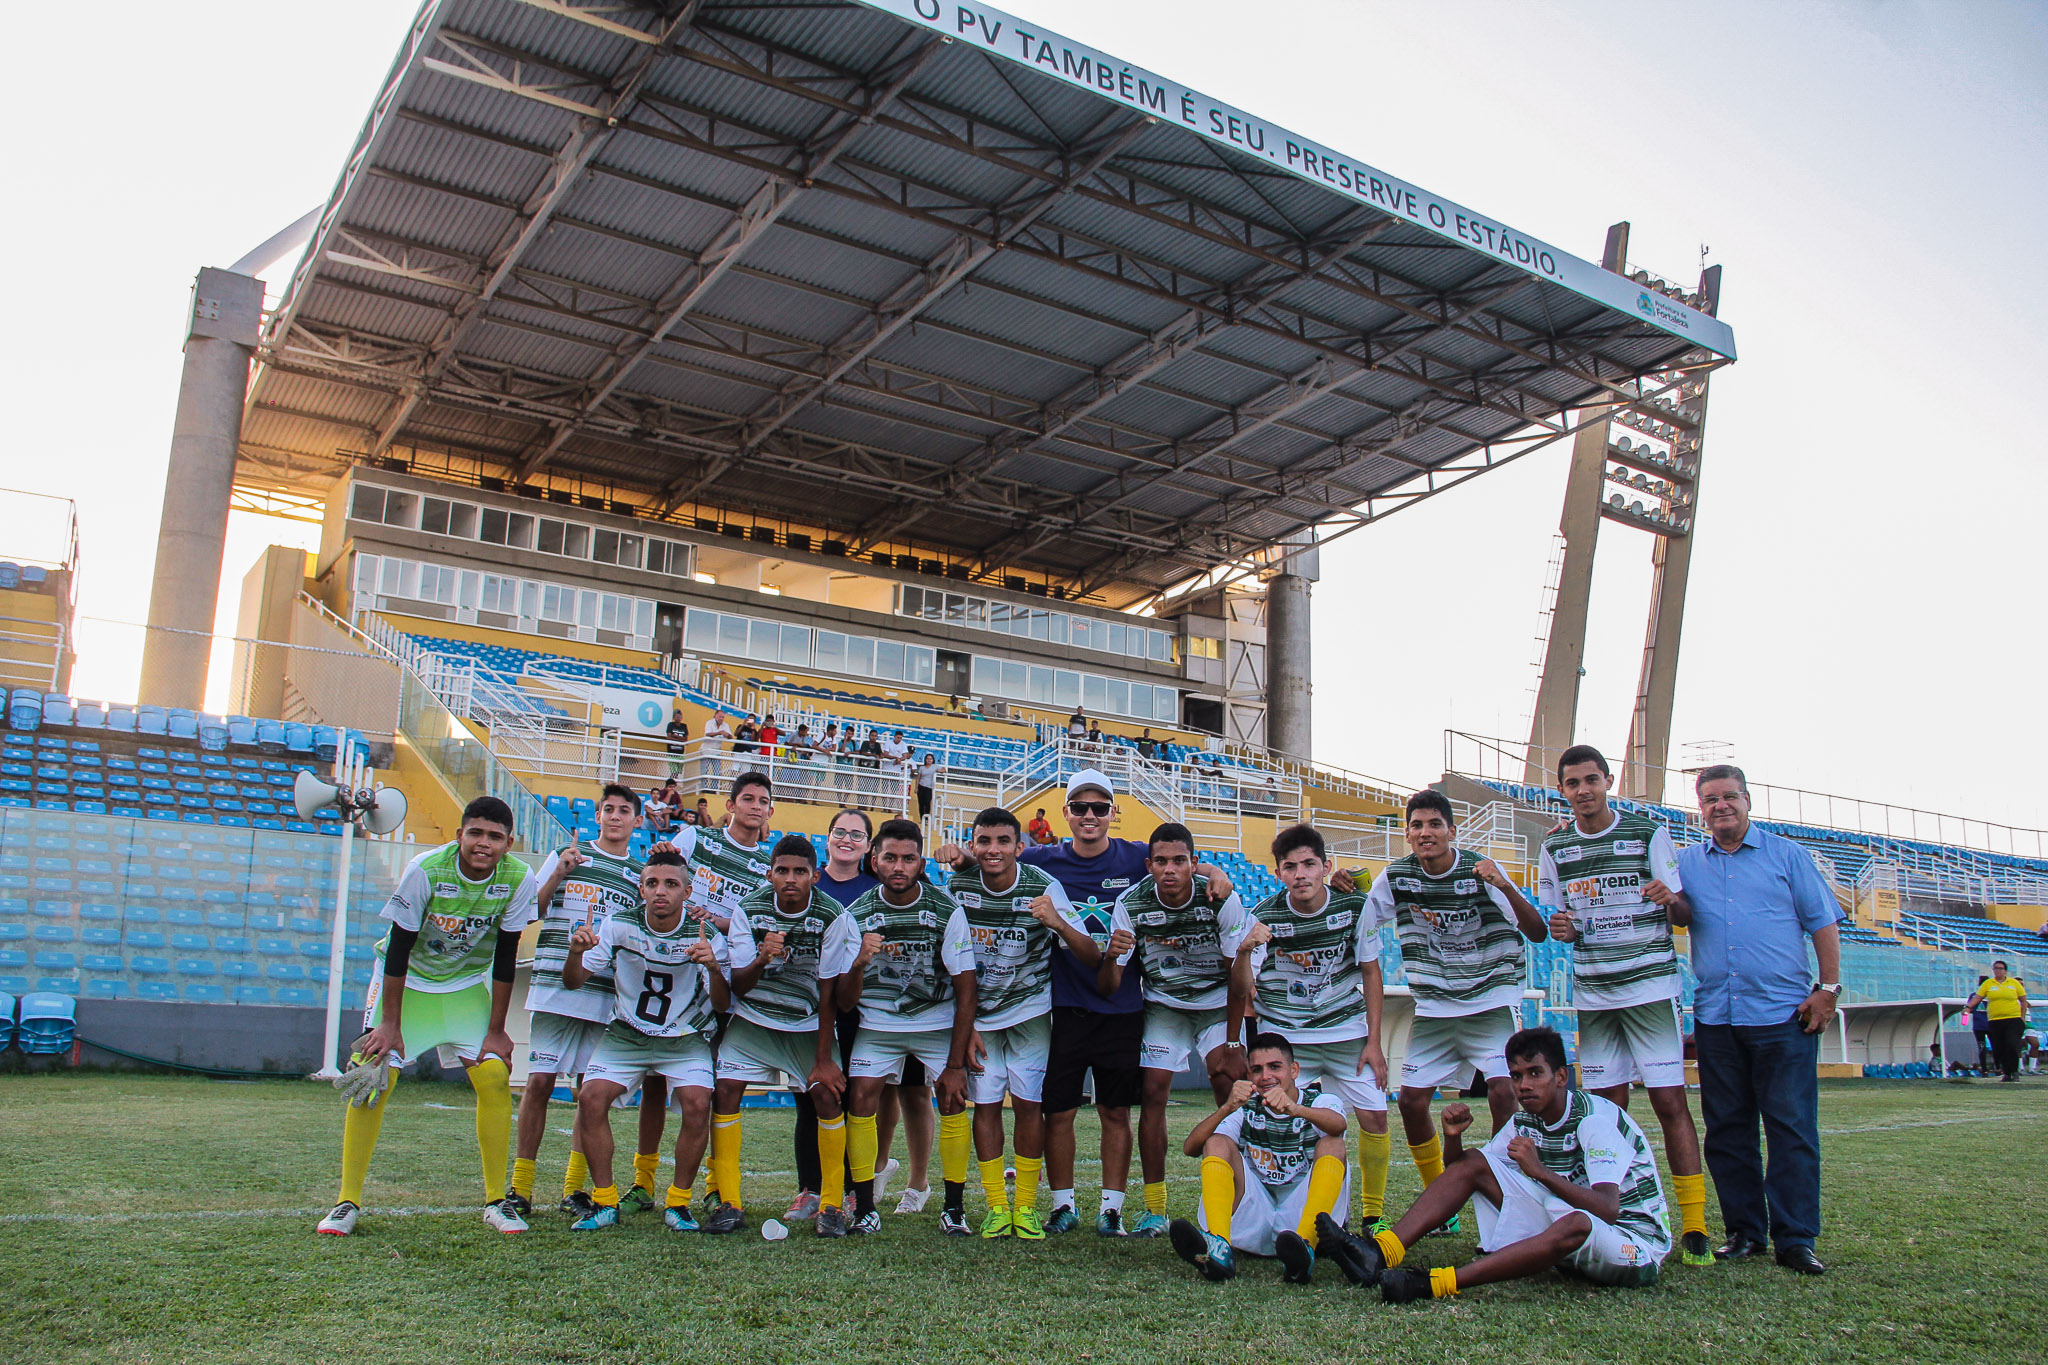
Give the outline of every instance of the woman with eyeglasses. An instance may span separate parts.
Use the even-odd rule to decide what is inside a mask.
[[[875,1192],[877,1200],[885,1193],[889,1179],[902,1167],[889,1156],[900,1113],[905,1131],[910,1176],[895,1210],[899,1213],[921,1212],[929,1195],[928,1167],[935,1127],[931,1088],[920,1063],[914,1058],[907,1061],[903,1084],[884,1088],[878,1115],[878,1151]],[[844,907],[879,883],[866,862],[873,828],[865,812],[848,807],[835,814],[826,839],[826,857],[819,869],[817,887]],[[813,1106],[806,1091],[797,1097],[796,1160],[800,1192],[784,1217],[806,1220],[816,1217],[822,1176]],[[842,1069],[849,1061],[858,1020],[856,1011],[841,1012],[837,1020]]]

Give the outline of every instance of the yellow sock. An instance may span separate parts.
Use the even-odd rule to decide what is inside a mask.
[[[609,1184],[602,1187],[596,1188],[592,1193],[593,1203],[603,1207],[617,1207],[620,1199],[619,1191],[615,1184]]]
[[[822,1176],[820,1202],[824,1207],[842,1207],[845,1199],[846,1163],[848,1139],[845,1115],[835,1118],[818,1120],[818,1150]]]
[[[1444,1162],[1440,1138],[1433,1133],[1426,1143],[1408,1145],[1425,1189],[1444,1172]]]
[[[1455,1296],[1459,1292],[1456,1267],[1435,1267],[1429,1272],[1432,1296],[1436,1298]]]
[[[571,1150],[564,1179],[563,1195],[565,1199],[583,1190],[589,1179],[589,1170],[586,1157],[580,1150]]]
[[[1159,1182],[1146,1182],[1143,1187],[1144,1203],[1148,1214],[1165,1215],[1168,1206],[1167,1185],[1163,1180]]]
[[[848,1124],[847,1150],[850,1158],[852,1179],[857,1183],[873,1180],[879,1147],[876,1116],[849,1115],[847,1120]],[[820,1159],[822,1165],[823,1151],[821,1146]]]
[[[711,1177],[716,1184],[719,1198],[734,1207],[741,1207],[740,1155],[742,1135],[740,1113],[713,1114],[710,1139]]]
[[[964,1110],[958,1114],[940,1116],[937,1144],[941,1158],[943,1180],[954,1183],[960,1183],[966,1180],[972,1145],[970,1112]]]
[[[533,1159],[519,1158],[515,1157],[512,1164],[511,1189],[513,1194],[530,1201],[536,1178],[536,1163]]]
[[[505,1197],[513,1100],[509,1087],[509,1068],[502,1059],[490,1055],[467,1071],[477,1099],[475,1130],[482,1165],[486,1203],[495,1203]]]
[[[1675,1197],[1682,1219],[1682,1233],[1706,1232],[1705,1211],[1705,1176],[1701,1174],[1673,1176],[1672,1181]]]
[[[651,1192],[655,1189],[660,1157],[659,1153],[636,1153],[634,1160],[634,1186]]]
[[[1374,1241],[1380,1249],[1388,1268],[1400,1267],[1405,1258],[1405,1247],[1390,1228],[1374,1234]]]
[[[688,1208],[691,1202],[692,1195],[690,1190],[671,1183],[668,1187],[665,1200],[665,1207],[672,1208]]]
[[[1311,1167],[1307,1199],[1296,1232],[1313,1247],[1318,1244],[1316,1225],[1318,1214],[1333,1213],[1342,1188],[1346,1172],[1346,1163],[1341,1157],[1323,1156],[1315,1159]]]
[[[1035,1209],[1043,1159],[1019,1156],[1015,1159],[1016,1181],[1015,1199],[1017,1209]]]
[[[1364,1221],[1369,1223],[1383,1214],[1392,1138],[1388,1132],[1360,1131],[1358,1140],[1361,1204]]]
[[[1228,1241],[1230,1236],[1236,1195],[1235,1178],[1229,1163],[1219,1157],[1204,1157],[1200,1170],[1201,1190],[1201,1203],[1208,1231]]]
[[[987,1205],[991,1211],[1008,1208],[1009,1200],[1006,1186],[1004,1158],[999,1157],[978,1162]]]
[[[361,1204],[363,1186],[385,1115],[389,1108],[400,1076],[394,1068],[390,1075],[390,1085],[374,1107],[345,1106],[342,1171],[338,1201]]]

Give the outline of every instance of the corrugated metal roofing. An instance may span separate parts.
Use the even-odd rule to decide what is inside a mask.
[[[589,481],[658,515],[702,506],[793,518],[861,550],[880,543],[970,562],[987,576],[1029,569],[1130,602],[1381,494],[1675,362],[1692,343],[1159,118],[919,28],[869,5],[706,0],[664,46],[620,36],[606,22],[660,31],[654,11],[486,0],[429,2],[330,204],[329,220],[269,325],[245,425],[245,482],[317,488],[352,461],[410,447],[472,457],[529,483]]]

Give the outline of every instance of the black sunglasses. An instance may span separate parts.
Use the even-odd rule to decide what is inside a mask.
[[[1110,814],[1112,807],[1111,803],[1106,801],[1097,802],[1073,801],[1068,803],[1068,810],[1074,814],[1098,817],[1106,817]]]

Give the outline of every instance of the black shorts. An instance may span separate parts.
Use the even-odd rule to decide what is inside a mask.
[[[1142,1011],[1117,1014],[1098,1013],[1077,1007],[1055,1007],[1052,1012],[1050,1052],[1042,1103],[1044,1112],[1057,1115],[1080,1107],[1085,1073],[1094,1070],[1094,1102],[1101,1107],[1128,1108],[1141,1103],[1142,1074],[1140,1066],[1144,1016]]]
[[[836,1019],[836,1028],[838,1057],[843,1072],[850,1068],[850,1059],[858,1029],[859,1018],[858,1010],[841,1012]]]

